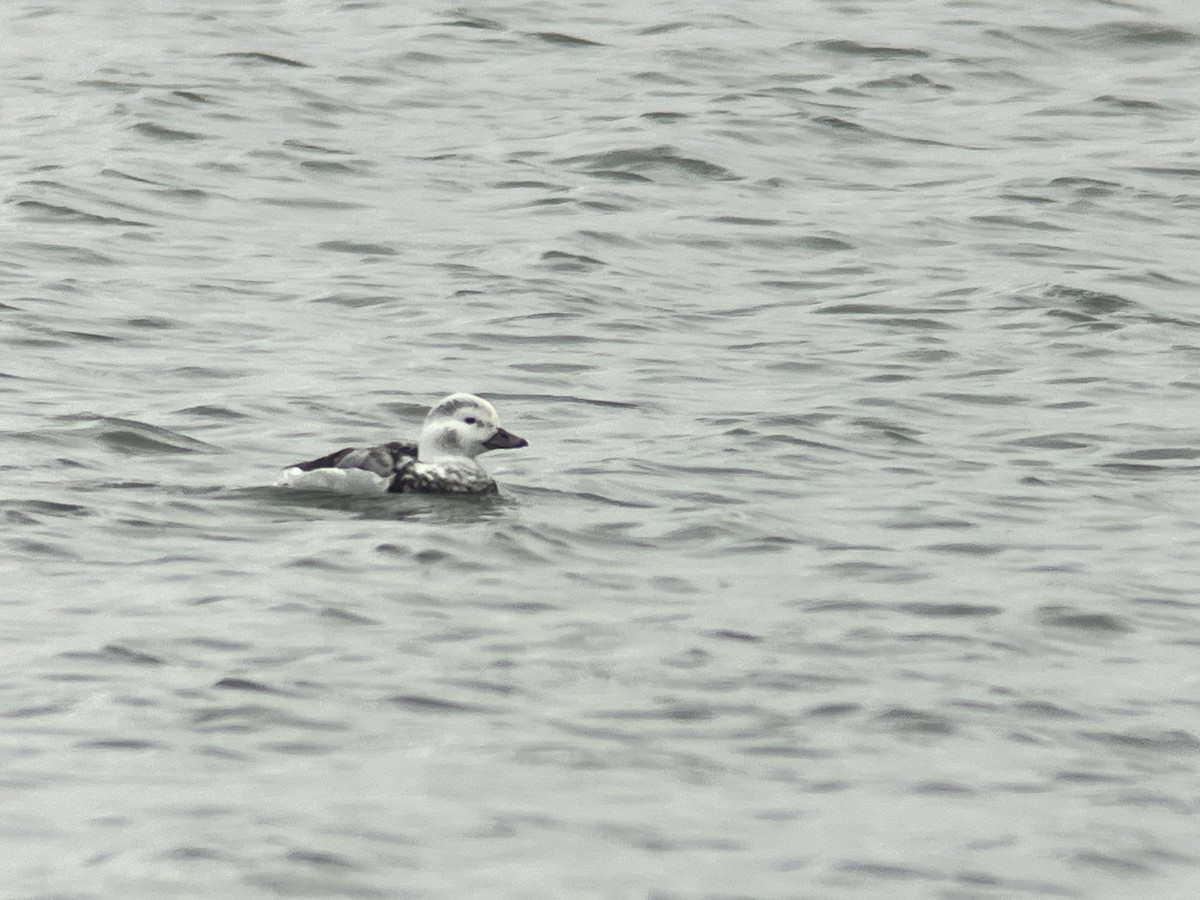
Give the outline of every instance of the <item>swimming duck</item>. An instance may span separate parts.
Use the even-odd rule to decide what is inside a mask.
[[[498,414],[488,401],[470,394],[455,393],[439,401],[427,414],[417,442],[400,441],[362,448],[345,448],[316,459],[286,467],[278,481],[278,485],[296,488],[335,490],[345,492],[401,493],[405,492],[471,494],[493,493],[497,491],[496,483],[477,461],[478,455],[493,450],[527,447],[528,442],[501,427]]]

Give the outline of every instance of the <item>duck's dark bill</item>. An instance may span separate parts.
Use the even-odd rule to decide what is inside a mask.
[[[528,446],[528,442],[524,439],[512,434],[501,427],[493,435],[483,442],[483,446],[488,450],[505,449],[514,449]]]

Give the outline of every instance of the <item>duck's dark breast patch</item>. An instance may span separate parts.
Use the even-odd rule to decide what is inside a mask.
[[[497,493],[498,489],[494,481],[484,473],[477,471],[457,471],[453,468],[443,468],[438,472],[425,471],[413,460],[409,460],[398,468],[387,489],[387,493],[470,494],[480,494]]]

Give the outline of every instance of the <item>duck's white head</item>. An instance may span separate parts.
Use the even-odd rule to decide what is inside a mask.
[[[501,427],[498,415],[490,403],[476,396],[463,393],[455,393],[443,399],[432,408],[426,418],[419,437],[418,459],[426,463],[447,458],[463,458],[472,459],[489,450],[518,448],[528,446],[527,441],[510,433]]]

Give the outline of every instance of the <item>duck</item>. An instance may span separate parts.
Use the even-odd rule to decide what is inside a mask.
[[[435,403],[426,416],[417,441],[395,441],[368,447],[347,447],[318,458],[285,467],[277,483],[281,487],[360,493],[488,494],[498,492],[498,485],[476,459],[481,455],[494,450],[526,448],[529,442],[502,427],[497,412],[490,402],[472,394],[454,393]]]

